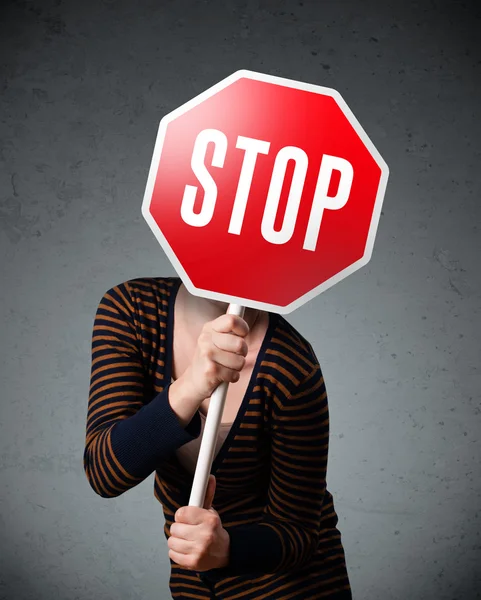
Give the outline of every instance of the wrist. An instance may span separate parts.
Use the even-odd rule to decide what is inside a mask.
[[[180,378],[170,384],[169,388],[168,397],[169,403],[172,409],[177,416],[182,426],[184,427],[188,425],[196,411],[198,407],[199,403],[196,401],[188,381],[184,379]]]
[[[170,384],[169,392],[169,396],[174,402],[179,403],[184,401],[191,396],[187,385],[185,380],[182,376],[174,381]]]

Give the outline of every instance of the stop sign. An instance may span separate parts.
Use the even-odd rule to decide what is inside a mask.
[[[338,92],[332,89],[249,71],[241,69],[164,117],[160,124],[142,207],[144,216],[189,291],[195,295],[281,313],[289,313],[370,261],[388,175],[388,167]]]

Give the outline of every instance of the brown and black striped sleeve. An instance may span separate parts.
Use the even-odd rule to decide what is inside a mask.
[[[155,470],[177,448],[200,435],[200,419],[196,413],[187,427],[183,429],[168,401],[169,385],[160,393],[153,398],[148,397],[150,388],[147,384],[136,323],[134,306],[126,282],[109,289],[103,296],[98,306],[93,325],[90,388],[87,415],[84,457],[84,467],[87,478],[94,491],[102,497],[115,497],[137,485]]]
[[[289,570],[307,563],[317,547],[322,506],[325,494],[329,436],[329,417],[327,395],[321,369],[317,360],[314,368],[290,395],[282,397],[277,393],[274,409],[271,454],[271,476],[263,519],[255,524],[226,528],[230,536],[230,561],[228,567],[206,571],[205,576],[213,581],[242,574],[261,574]]]

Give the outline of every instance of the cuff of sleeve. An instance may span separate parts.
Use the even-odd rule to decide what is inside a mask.
[[[225,528],[230,537],[230,543],[229,564],[224,567],[203,572],[202,574],[208,581],[215,582],[227,577],[232,577],[242,575],[260,575],[275,572],[281,563],[283,552],[283,543],[280,537],[271,527],[256,523],[254,524]]]
[[[183,443],[187,443],[195,439],[200,435],[201,429],[201,420],[198,409],[189,423],[184,430],[190,437]],[[170,403],[169,406],[170,408]]]
[[[170,384],[150,402],[144,406],[134,415],[116,424],[113,428],[111,434],[112,448],[117,458],[127,472],[134,476],[146,476],[154,470],[160,461],[165,460],[175,450],[199,436],[201,429],[200,415],[197,411],[188,425],[184,429],[179,421],[169,402],[168,395]]]

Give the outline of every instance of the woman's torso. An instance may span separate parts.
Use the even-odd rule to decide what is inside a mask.
[[[214,597],[224,600],[247,598],[293,598],[292,589],[296,591],[296,600],[326,597],[335,590],[349,587],[342,544],[332,496],[326,489],[319,515],[319,492],[327,462],[327,430],[319,431],[320,421],[326,422],[327,396],[323,390],[323,381],[317,359],[309,343],[280,314],[268,313],[268,326],[264,341],[244,369],[245,381],[231,385],[223,422],[234,422],[210,470],[216,476],[216,490],[213,505],[218,512],[226,529],[255,526],[260,523],[274,530],[282,541],[283,547],[295,556],[309,549],[305,528],[314,525],[319,532],[318,544],[312,557],[300,572],[285,570],[256,577],[227,577],[214,586],[215,595],[196,574],[171,562],[172,572],[169,584],[175,598],[194,597],[204,600]],[[107,303],[115,304],[122,316],[112,319],[101,311],[98,326],[108,340],[111,329],[117,327],[125,346],[131,353],[137,344],[140,356],[134,375],[125,373],[127,383],[139,391],[145,402],[168,402],[168,395],[163,393],[173,377],[181,376],[187,367],[195,345],[188,343],[179,329],[174,332],[174,302],[179,283],[178,278],[140,278],[118,286],[107,293]],[[165,518],[164,532],[167,539],[177,510],[188,503],[193,479],[173,451],[155,465],[154,494],[161,504]],[[309,400],[295,393],[310,373],[316,375],[316,397]],[[173,352],[174,336],[183,350]],[[208,398],[200,410],[208,409]],[[307,470],[317,475],[308,478]]]

